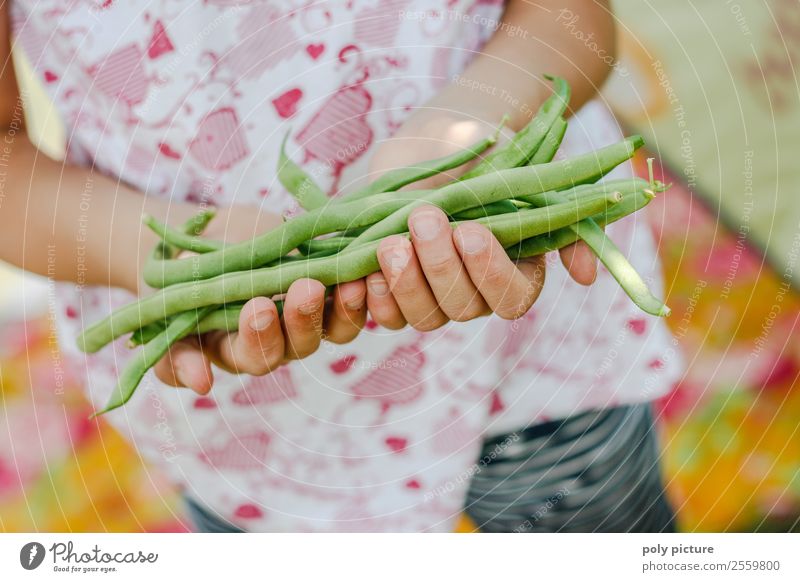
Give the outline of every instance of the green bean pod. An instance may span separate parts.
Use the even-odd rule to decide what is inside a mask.
[[[356,237],[340,236],[323,239],[314,239],[306,241],[298,245],[298,250],[304,255],[309,255],[321,252],[326,252],[330,254],[342,251]]]
[[[613,145],[573,158],[536,166],[515,168],[451,184],[433,191],[410,190],[399,193],[383,193],[349,203],[331,204],[299,216],[264,234],[242,243],[226,245],[224,249],[181,259],[158,262],[145,266],[144,279],[151,287],[162,287],[177,283],[209,278],[228,272],[244,271],[260,267],[285,255],[305,241],[321,235],[373,224],[353,242],[350,246],[404,231],[411,210],[422,203],[436,204],[451,215],[467,209],[509,198],[525,198],[524,194],[563,189],[575,184],[595,181],[615,167],[632,156],[634,151],[644,143],[640,136],[633,136]]]
[[[513,212],[517,212],[519,208],[510,200],[501,200],[496,202],[465,210],[457,213],[453,215],[453,219],[458,220],[472,220],[480,218]]]
[[[328,203],[329,199],[327,195],[306,172],[291,160],[286,153],[285,148],[289,135],[288,131],[281,144],[277,171],[279,180],[286,190],[297,200],[301,207],[308,211],[323,207]]]
[[[646,313],[664,318],[672,312],[663,302],[654,296],[642,278],[615,244],[597,223],[590,219],[586,219],[568,227],[589,246],[635,304]]]
[[[506,251],[513,260],[539,255],[558,250],[578,241],[579,237],[571,227],[564,227],[542,235],[529,238],[507,248]],[[605,226],[628,216],[645,207],[656,196],[651,189],[640,189],[635,192],[624,196],[620,203],[610,207],[604,212],[591,217],[598,225]]]
[[[571,188],[567,190],[538,193],[525,197],[534,207],[539,208],[568,201],[580,199],[599,195],[605,192],[619,191],[624,198],[648,189],[657,192],[663,191],[663,185],[653,185],[639,177],[632,177],[599,182]]]
[[[584,241],[617,281],[632,301],[647,314],[663,317],[670,315],[670,309],[660,300],[653,295],[645,282],[612,240],[606,234],[601,226],[590,217],[567,227],[580,239]],[[655,191],[663,191],[664,185],[656,182],[649,183],[637,178],[614,181],[618,186],[640,188],[642,183],[655,195]],[[535,197],[530,197],[537,202],[536,206],[545,206],[567,198],[566,193],[548,193],[549,197],[545,200]],[[597,193],[597,189],[581,187],[573,190],[571,197]],[[600,184],[600,188],[609,188],[608,184]]]
[[[190,334],[197,326],[199,320],[215,310],[215,306],[206,306],[193,311],[186,311],[180,314],[171,321],[167,328],[156,336],[133,355],[131,360],[119,376],[117,384],[109,401],[103,409],[93,414],[92,418],[124,405],[131,397],[146,373],[151,368],[165,355],[174,343]]]
[[[142,222],[156,234],[162,238],[164,242],[175,249],[186,250],[199,253],[213,252],[222,249],[225,245],[220,241],[212,240],[193,235],[188,234],[180,229],[176,229],[160,222],[150,215],[143,215]]]
[[[555,156],[562,142],[567,129],[567,122],[563,117],[559,117],[553,124],[548,132],[539,148],[528,162],[532,165],[547,163],[551,162]]]
[[[633,136],[615,144],[572,158],[540,165],[515,168],[451,184],[434,191],[418,200],[403,206],[392,214],[369,228],[354,240],[349,248],[405,231],[411,211],[424,204],[437,206],[451,216],[468,209],[511,198],[527,201],[525,197],[553,190],[558,190],[577,184],[596,181],[617,166],[631,158],[633,154],[643,143],[641,136]]]
[[[429,192],[422,190],[411,190],[400,193],[385,193],[349,203],[331,204],[298,216],[274,229],[247,241],[227,245],[221,250],[180,259],[147,262],[142,276],[149,286],[159,288],[187,281],[210,278],[227,272],[242,271],[260,267],[283,257],[307,240],[323,235],[374,224],[411,201],[425,196]]]
[[[548,233],[531,237],[507,248],[508,256],[514,260],[540,255],[563,248],[577,241],[578,237],[570,227],[564,227]],[[602,226],[615,222],[645,207],[655,195],[648,187],[648,183],[642,180],[632,190],[624,194],[621,201],[617,204],[612,205],[602,212],[591,217],[595,222]],[[238,330],[238,323],[241,307],[224,307],[217,310],[202,320],[198,326],[197,333],[205,333],[216,330],[233,331]],[[625,180],[627,186],[631,180]]]
[[[377,194],[396,191],[405,186],[442,173],[461,166],[473,160],[497,142],[499,132],[505,123],[505,118],[494,134],[479,141],[465,149],[460,150],[451,155],[436,159],[419,163],[414,166],[400,168],[387,172],[371,183],[360,189],[341,197],[341,202],[349,202]]]
[[[535,154],[553,125],[565,113],[571,94],[571,90],[568,83],[562,78],[545,75],[546,79],[551,80],[554,84],[554,92],[542,105],[532,121],[521,130],[505,145],[486,157],[483,161],[463,176],[463,180],[485,175],[500,170],[514,168],[525,165]]]
[[[204,208],[190,218],[180,227],[182,232],[188,235],[197,236],[201,234],[216,214],[216,210],[212,208]],[[156,261],[162,261],[166,259],[171,259],[178,255],[181,249],[162,239],[155,247],[147,262]]]
[[[163,239],[155,245],[154,249],[147,258],[144,268],[143,273],[152,277],[156,277],[160,272],[163,277],[163,267],[180,254],[181,249],[168,243]],[[183,233],[196,236],[201,234],[217,213],[214,209],[205,208],[201,210],[186,221],[181,227]],[[147,281],[147,275],[144,280]]]
[[[84,352],[93,353],[120,336],[187,310],[248,300],[257,296],[272,296],[286,292],[291,283],[300,278],[315,279],[327,286],[359,279],[378,270],[379,265],[376,253],[378,242],[372,242],[332,256],[287,263],[280,266],[225,274],[209,279],[172,285],[115,311],[106,318],[86,329],[78,339],[78,346]],[[572,201],[539,209],[533,209],[486,219],[486,225],[499,239],[512,241],[515,236],[517,241],[561,227],[601,211],[595,205],[605,206],[616,201],[616,193]]]
[[[191,335],[207,333],[211,331],[238,331],[239,316],[244,303],[229,304],[219,307],[201,319],[197,324]],[[134,332],[127,345],[131,348],[148,343],[164,331],[170,322],[181,314],[174,316],[167,322],[154,322]],[[274,302],[279,316],[282,315],[284,302],[279,300]]]

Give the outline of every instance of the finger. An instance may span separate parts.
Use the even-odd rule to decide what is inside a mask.
[[[241,311],[239,318],[239,327],[237,332],[229,333],[223,331],[207,335],[204,345],[216,364],[225,369],[234,373],[244,373],[254,375],[263,375],[277,368],[283,361],[285,349],[285,342],[278,312],[274,302],[265,297],[256,297],[247,302]]]
[[[488,306],[471,280],[453,243],[453,233],[445,214],[437,207],[426,205],[414,210],[409,217],[409,226],[415,252],[423,272],[440,308],[449,319],[457,321],[468,321],[488,312]]]
[[[574,280],[580,284],[585,285],[590,285],[596,280],[597,274],[597,257],[585,242],[578,241],[561,249],[560,254],[562,263]]]
[[[418,331],[429,331],[442,326],[449,320],[439,308],[435,297],[429,286],[409,240],[400,236],[391,236],[382,240],[378,249],[378,256],[383,274],[389,284],[389,288],[405,320]]]
[[[165,356],[154,367],[155,374],[161,381],[168,385],[178,387],[187,387],[199,394],[204,395],[210,391],[213,383],[213,374],[209,358],[204,355],[195,340],[186,339],[180,341],[173,345]]]
[[[325,296],[325,286],[318,281],[307,279],[299,279],[290,286],[285,299],[283,315],[286,340],[286,358],[291,359],[298,359],[306,357],[316,351],[321,342],[323,325],[323,312]]]
[[[388,283],[382,272],[369,275],[366,280],[367,284],[367,308],[373,319],[377,324],[388,329],[395,330],[399,330],[406,326],[407,322],[389,289]]]
[[[366,282],[363,279],[341,284],[336,286],[331,303],[326,308],[328,312],[325,319],[325,338],[334,343],[346,343],[352,341],[358,334],[365,324],[367,311],[366,304]]]
[[[470,277],[494,313],[505,319],[514,319],[520,317],[526,313],[540,293],[544,279],[544,264],[541,260],[520,262],[520,268],[510,260],[501,245],[489,231],[478,223],[470,222],[458,227],[455,232],[454,240]]]

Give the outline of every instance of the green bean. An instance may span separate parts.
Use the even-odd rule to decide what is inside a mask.
[[[537,201],[535,207],[541,207],[567,200],[571,200],[581,196],[589,195],[604,191],[611,191],[629,186],[631,181],[629,178],[603,183],[593,183],[558,192],[553,191],[527,196],[529,200]],[[529,203],[516,200],[505,200],[460,212],[452,217],[456,220],[471,220],[488,216],[515,212],[521,208],[531,207]],[[641,184],[648,185],[645,181],[641,179]]]
[[[224,242],[208,239],[197,236],[193,236],[181,230],[170,227],[162,223],[149,215],[144,215],[142,218],[143,223],[168,244],[175,249],[186,250],[199,253],[203,253],[217,251],[224,247]]]
[[[536,152],[540,146],[553,125],[564,113],[569,102],[571,91],[567,82],[562,78],[545,75],[546,79],[551,80],[554,84],[554,92],[543,104],[531,122],[521,130],[505,145],[486,157],[483,161],[464,175],[461,179],[466,180],[500,170],[515,168],[526,164]]]
[[[510,200],[501,200],[496,202],[469,209],[457,213],[452,217],[456,220],[472,220],[485,217],[513,212],[518,212],[518,207]]]
[[[201,210],[196,214],[189,218],[180,228],[181,234],[196,236],[201,234],[216,214],[216,210],[207,208]],[[147,262],[155,262],[173,258],[179,254],[182,248],[171,244],[163,239],[156,244]],[[145,333],[151,334],[148,341],[164,329],[164,325],[153,324]],[[130,348],[145,342],[138,341],[141,329],[136,331],[128,342]]]
[[[424,204],[435,205],[451,216],[467,209],[511,198],[526,200],[526,196],[563,188],[571,185],[595,181],[632,156],[643,143],[641,136],[633,136],[620,142],[574,158],[533,166],[515,168],[448,185],[402,207],[386,218],[376,223],[355,239],[349,248],[405,231],[411,211]]]
[[[216,214],[216,210],[207,208],[201,210],[186,221],[181,227],[184,234],[192,235],[196,236],[202,233]],[[163,240],[158,242],[147,261],[159,261],[173,258],[179,254],[181,249],[170,244]]]
[[[304,255],[310,255],[319,252],[335,253],[344,249],[356,237],[340,236],[323,239],[312,239],[298,245],[298,250]]]
[[[463,176],[462,180],[473,178],[498,170],[522,166],[535,153],[540,146],[547,142],[547,138],[561,140],[551,133],[552,126],[561,122],[566,130],[566,123],[560,116],[565,111],[570,95],[570,88],[564,79],[544,75],[548,79],[555,83],[555,92],[541,107],[532,121],[512,138],[510,142],[484,159],[481,163]],[[396,170],[388,173],[363,189],[343,197],[342,200],[350,201],[377,193],[397,190],[406,185],[463,165],[496,143],[500,131],[507,121],[508,116],[504,116],[495,134],[463,151],[448,157],[435,160],[413,167]],[[466,155],[475,152],[470,157]]]
[[[411,201],[425,196],[429,191],[411,190],[400,193],[385,193],[349,203],[331,204],[298,216],[274,229],[247,241],[227,245],[221,250],[185,258],[147,262],[143,275],[145,282],[152,287],[158,288],[182,282],[213,277],[226,272],[239,271],[260,267],[285,256],[303,242],[325,234],[371,225],[384,218]]]
[[[528,238],[515,245],[510,246],[506,250],[510,258],[515,260],[540,255],[563,248],[577,241],[578,237],[568,226],[548,233]],[[639,187],[624,195],[620,203],[609,206],[605,211],[593,216],[593,220],[602,226],[615,222],[645,207],[656,195],[650,190]],[[238,318],[241,307],[226,307],[214,312],[205,318],[199,325],[199,333],[205,333],[216,330],[233,331],[238,330]],[[222,310],[226,312],[222,315],[218,315]]]
[[[635,178],[611,181],[604,185],[604,189],[597,188],[595,194],[599,194],[604,191],[612,192],[616,190],[623,192],[622,200],[617,204],[611,205],[604,211],[591,217],[600,227],[613,223],[645,207],[656,195],[645,180]],[[548,233],[528,238],[517,244],[507,248],[508,255],[515,260],[558,250],[577,241],[579,236],[569,227],[564,227]],[[216,330],[233,331],[238,330],[238,317],[242,305],[229,305],[221,308],[204,318],[198,326],[196,333],[205,333]],[[152,336],[162,329],[164,325],[150,324]],[[663,191],[663,185],[656,184],[656,191]],[[280,314],[283,302],[276,302]],[[563,193],[548,193],[560,197]],[[554,197],[549,203],[557,203]],[[570,198],[574,201],[578,196]]]
[[[166,329],[168,323],[160,322],[154,322],[146,326],[140,328],[132,333],[127,343],[127,347],[132,349],[140,345],[146,344]]]
[[[560,249],[576,242],[580,237],[569,227],[564,227],[545,234],[527,239],[506,249],[510,257],[515,260],[543,254]],[[609,207],[606,211],[592,217],[598,225],[605,226],[621,219],[645,207],[655,196],[653,190],[640,188],[629,194],[624,194],[621,203]]]
[[[228,245],[222,250],[177,260],[170,260],[145,267],[144,278],[149,286],[161,287],[177,283],[213,277],[223,273],[257,268],[285,255],[303,242],[321,235],[362,226],[373,225],[353,242],[351,246],[405,230],[408,217],[412,209],[424,203],[440,206],[449,214],[508,198],[525,198],[523,193],[527,194],[562,188],[571,185],[594,181],[630,157],[643,142],[641,136],[634,136],[602,149],[573,158],[536,166],[516,168],[451,184],[440,189],[431,191],[409,190],[401,194],[383,193],[349,203],[332,204],[301,215],[273,230],[243,243]]]
[[[653,295],[644,281],[610,238],[606,235],[601,226],[596,223],[591,217],[567,227],[575,234],[577,238],[584,241],[617,281],[633,302],[641,309],[649,314],[664,317],[669,315],[670,310],[664,303]],[[663,185],[654,181],[648,183],[640,179],[635,178],[626,180],[614,181],[619,185],[624,185],[635,188],[640,187],[643,182],[652,192],[664,189]],[[537,206],[544,206],[566,198],[565,193],[549,193],[551,198],[547,200],[533,199],[538,202]],[[580,196],[593,190],[582,188],[576,192]],[[609,187],[601,184],[600,187]],[[572,196],[577,194],[573,191]]]
[[[499,133],[506,122],[506,118],[504,118],[494,134],[479,141],[467,148],[456,152],[448,156],[420,163],[414,166],[395,169],[384,174],[368,185],[356,191],[341,197],[341,202],[349,202],[380,193],[396,191],[405,186],[458,167],[470,162],[496,143]]]
[[[378,242],[372,242],[332,256],[288,263],[280,266],[225,274],[209,279],[173,285],[117,310],[103,320],[86,329],[78,339],[79,349],[92,354],[117,337],[189,309],[245,301],[257,296],[271,296],[286,292],[293,281],[305,277],[315,279],[328,286],[361,278],[380,269],[376,253]],[[558,228],[600,211],[594,209],[587,215],[582,209],[592,204],[604,206],[617,200],[613,194],[567,202],[539,209],[525,210],[516,213],[483,219],[488,228],[502,240],[517,241]]]
[[[167,327],[164,331],[160,333],[133,355],[131,360],[120,375],[116,386],[109,401],[103,409],[94,413],[92,417],[100,415],[124,405],[131,397],[147,371],[155,365],[167,352],[174,343],[191,333],[197,325],[198,321],[214,310],[213,305],[190,311],[186,311],[177,316]]]
[[[278,179],[287,191],[297,200],[301,207],[308,211],[323,207],[328,203],[329,199],[325,192],[316,184],[312,178],[286,155],[285,148],[289,135],[288,131],[281,144],[278,166]]]
[[[509,246],[531,237],[539,235],[570,225],[604,211],[622,200],[622,195],[618,192],[605,192],[597,196],[590,197],[568,201],[538,209],[523,210],[514,213],[492,216],[480,221],[488,228],[503,247]],[[544,210],[551,211],[545,214],[538,214]]]
[[[201,319],[197,324],[192,333],[198,335],[214,331],[238,331],[238,319],[244,302],[220,306]],[[132,348],[137,346],[146,344],[163,332],[172,320],[180,316],[179,313],[166,322],[154,322],[135,331],[128,342],[128,347]],[[282,315],[284,302],[280,300],[274,302],[279,316]]]
[[[212,331],[238,331],[238,318],[242,308],[246,302],[238,302],[219,307],[200,320],[192,334],[200,335]],[[173,321],[179,314],[172,317],[165,322],[161,321],[154,322],[135,331],[128,342],[128,347],[133,348],[137,346],[146,344],[154,338],[168,326],[169,322]],[[279,317],[283,314],[284,300],[276,300],[274,302]]]
[[[214,311],[202,319],[198,324],[195,333],[202,334],[212,331],[225,331],[232,332],[238,330],[239,318],[243,305],[228,305]],[[283,301],[276,301],[275,303],[279,317],[282,313],[283,309]]]
[[[588,219],[569,226],[570,230],[587,244],[617,281],[629,297],[640,309],[652,315],[664,317],[669,316],[672,311],[664,303],[653,295],[639,274],[610,238],[606,234],[600,225],[592,219]],[[654,179],[653,166],[653,161],[651,157],[648,161],[650,193],[654,196],[654,191],[664,191],[666,187]]]
[[[583,185],[566,190],[545,192],[532,195],[526,197],[533,206],[538,208],[559,203],[566,201],[575,200],[598,195],[605,192],[619,191],[624,197],[650,188],[655,192],[663,191],[663,185],[652,185],[641,178],[633,177],[612,180]]]
[[[653,295],[642,278],[619,249],[598,224],[589,218],[569,227],[575,234],[589,246],[635,304],[644,311],[652,315],[664,317],[668,316],[671,311],[664,303]]]
[[[544,139],[542,143],[535,153],[528,162],[532,165],[547,163],[551,162],[555,156],[562,142],[567,129],[567,123],[563,117],[559,117],[553,124]]]
[[[663,191],[665,185],[656,183],[653,190],[647,181],[637,178],[610,181],[604,184],[593,184],[595,193],[622,191],[622,199],[619,203],[608,207],[605,211],[593,216],[592,220],[601,226],[613,223],[643,208],[654,198],[657,191]],[[574,243],[578,240],[578,235],[569,227],[564,227],[545,234],[534,236],[506,249],[510,257],[516,259],[538,255],[557,250]],[[204,318],[198,326],[197,334],[216,330],[235,331],[238,327],[238,316],[242,305],[226,305]],[[543,200],[542,205],[559,203],[559,196],[566,200],[574,200],[587,194],[586,189],[580,187],[575,189],[559,193],[553,192],[545,194],[552,196]],[[148,326],[153,336],[165,327],[154,323]],[[276,302],[280,313],[283,302]]]
[[[181,249],[170,244],[162,239],[156,245],[153,251],[147,258],[143,271],[145,282],[147,282],[148,278],[158,276],[159,271],[163,274],[163,266],[179,255]],[[198,235],[202,233],[216,214],[216,210],[207,208],[201,210],[196,214],[190,218],[182,225],[181,229],[184,233],[192,235]]]

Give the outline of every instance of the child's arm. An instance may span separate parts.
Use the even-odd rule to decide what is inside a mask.
[[[614,21],[606,0],[542,0],[536,4],[526,0],[510,0],[495,33],[472,63],[432,100],[417,111],[373,157],[371,172],[375,176],[389,169],[439,157],[471,143],[491,130],[505,115],[509,115],[511,129],[518,130],[527,123],[550,92],[551,84],[540,76],[544,73],[565,77],[573,88],[572,109],[577,109],[597,92],[614,62]],[[398,239],[384,241],[379,251],[392,256],[397,247],[410,253],[402,268],[391,268],[390,260],[383,261],[383,272],[368,277],[368,308],[378,323],[388,327],[401,327],[407,323],[424,328],[438,327],[451,319],[470,319],[489,310],[507,317],[510,307],[516,317],[525,313],[539,293],[544,277],[543,263],[526,261],[515,265],[503,253],[486,228],[472,223],[467,230],[484,249],[475,255],[464,251],[462,238],[441,227],[431,238],[416,236],[422,215],[442,226],[447,218],[436,208],[416,210],[409,221],[413,246]],[[562,261],[576,281],[589,285],[596,278],[596,258],[581,241],[561,251]],[[413,186],[423,188],[436,184],[436,179]],[[381,293],[388,283],[393,293]]]
[[[49,158],[40,152],[30,141],[25,130],[21,97],[17,85],[10,50],[10,29],[7,2],[0,9],[0,259],[35,273],[59,280],[123,287],[136,292],[138,285],[138,265],[148,249],[156,243],[155,235],[142,228],[138,219],[144,211],[166,219],[168,208],[172,221],[180,221],[195,211],[187,205],[176,205],[144,196],[123,184],[91,170],[67,165]]]
[[[198,211],[194,205],[158,200],[90,169],[73,166],[48,158],[32,144],[25,133],[22,106],[11,57],[8,2],[0,3],[0,260],[51,278],[83,284],[113,286],[139,293],[141,266],[158,239],[139,222],[143,212],[177,225]],[[229,369],[262,374],[287,359],[302,357],[316,350],[321,340],[323,321],[334,340],[350,333],[354,321],[363,321],[364,306],[350,309],[346,305],[363,300],[363,289],[344,284],[336,289],[334,307],[323,313],[324,287],[315,281],[298,281],[287,293],[282,327],[272,300],[263,297],[253,299],[243,308],[238,334],[217,333],[205,339],[202,353],[195,340],[183,342],[156,367],[161,379],[174,385],[188,386],[201,393],[207,392],[212,383],[210,359]],[[239,206],[220,211],[209,230],[209,236],[224,238],[229,234],[240,236],[265,231],[281,223],[281,217]]]
[[[511,116],[510,127],[516,131],[526,124],[549,93],[551,85],[540,76],[545,73],[565,78],[572,88],[571,107],[574,112],[598,92],[609,73],[615,58],[615,21],[607,0],[540,0],[534,3],[527,0],[509,0],[500,26],[475,59],[433,102],[437,105],[447,106],[493,122],[507,114]],[[497,90],[463,90],[463,83],[472,80]]]

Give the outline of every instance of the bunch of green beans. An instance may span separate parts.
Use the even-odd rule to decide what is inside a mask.
[[[285,154],[286,138],[280,149],[278,178],[306,212],[271,231],[243,243],[229,244],[200,237],[214,212],[205,210],[177,229],[148,216],[143,222],[162,238],[145,265],[144,279],[158,291],[118,310],[83,331],[78,340],[79,348],[88,354],[129,333],[129,347],[142,346],[121,376],[109,402],[98,415],[127,403],[147,371],[181,338],[214,330],[237,330],[240,312],[245,302],[256,296],[279,297],[299,278],[314,278],[329,287],[362,278],[380,269],[376,252],[382,238],[393,235],[408,236],[409,213],[423,204],[436,205],[450,217],[453,226],[472,219],[486,226],[514,260],[554,251],[582,239],[588,244],[636,304],[648,313],[665,316],[669,310],[655,298],[602,228],[643,208],[664,186],[651,178],[598,181],[630,157],[644,143],[638,135],[578,157],[553,161],[568,126],[564,118],[571,90],[565,80],[551,77],[555,90],[531,121],[514,138],[485,157],[459,179],[432,190],[400,190],[406,186],[468,164],[495,145],[500,130],[467,148],[445,157],[389,172],[355,192],[329,199],[322,188]],[[189,251],[194,254],[181,259],[180,252]]]

